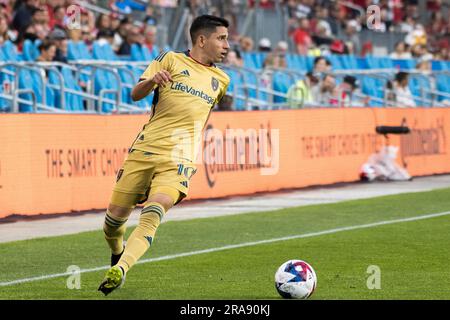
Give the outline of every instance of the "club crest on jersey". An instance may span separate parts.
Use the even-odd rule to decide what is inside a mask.
[[[219,86],[219,82],[216,78],[212,77],[211,83],[213,91],[214,90],[215,91],[217,90]]]

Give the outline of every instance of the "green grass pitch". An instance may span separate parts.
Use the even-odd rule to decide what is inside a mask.
[[[281,299],[274,287],[274,273],[280,264],[290,259],[303,259],[312,265],[318,277],[317,289],[310,299],[450,299],[450,274],[448,249],[450,244],[450,215],[350,230],[340,230],[341,228],[450,211],[450,188],[426,192],[405,194],[330,204],[299,207],[275,211],[162,223],[151,248],[142,259],[154,258],[228,246],[336,229],[338,232],[280,241],[252,245],[138,264],[129,271],[124,287],[105,297],[96,290],[106,270],[92,271],[80,274],[81,289],[68,289],[68,275],[6,286],[1,284],[15,280],[65,273],[68,266],[75,265],[87,269],[105,266],[109,263],[109,252],[100,227],[98,231],[0,244],[0,299],[240,299]],[[380,267],[380,289],[368,289],[367,282],[371,275],[366,271],[371,264]]]

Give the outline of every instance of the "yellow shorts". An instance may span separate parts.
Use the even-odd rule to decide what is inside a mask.
[[[187,196],[189,187],[189,180],[195,174],[196,169],[193,163],[184,161],[174,162],[170,157],[133,149],[128,155],[122,167],[117,174],[116,182],[111,199],[111,204],[127,208],[134,208],[136,204],[140,204],[144,203],[155,188],[162,187],[169,187],[179,191],[179,195],[174,204],[178,203]]]

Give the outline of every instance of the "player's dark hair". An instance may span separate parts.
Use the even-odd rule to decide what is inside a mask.
[[[216,30],[216,27],[220,27],[222,26],[227,28],[229,27],[229,23],[226,19],[215,16],[209,15],[203,15],[194,19],[194,20],[190,28],[190,33],[191,39],[193,44],[195,44],[197,37],[203,32],[207,34],[208,36]]]

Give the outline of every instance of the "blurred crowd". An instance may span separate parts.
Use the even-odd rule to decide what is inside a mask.
[[[117,2],[108,2],[110,7],[118,9],[108,14],[96,15],[91,11],[77,5],[78,11],[74,12],[69,9],[71,5],[76,5],[79,1],[67,0],[0,0],[0,45],[9,40],[16,44],[19,52],[21,52],[24,41],[28,39],[32,41],[39,40],[40,44],[41,55],[38,60],[67,62],[67,40],[83,41],[90,45],[94,41],[106,42],[110,43],[115,52],[120,55],[130,55],[131,43],[140,43],[152,50],[155,43],[157,21],[154,15],[154,6],[144,7],[145,13],[145,18],[139,25],[135,24],[129,15],[125,14],[115,6]],[[42,49],[51,51],[42,55]],[[79,27],[71,27],[71,25],[79,23]]]
[[[191,18],[203,14],[221,15],[231,22],[229,30],[231,48],[225,63],[234,66],[243,66],[242,52],[267,52],[260,77],[261,87],[270,88],[273,69],[287,67],[286,54],[292,52],[304,55],[316,56],[313,70],[309,70],[305,78],[293,85],[288,92],[288,101],[293,108],[298,107],[299,96],[302,103],[333,105],[363,105],[367,102],[358,98],[359,83],[355,77],[348,75],[338,84],[331,72],[332,65],[326,58],[327,53],[365,55],[371,54],[373,49],[371,43],[362,41],[358,34],[368,27],[367,16],[354,8],[365,8],[374,2],[381,8],[379,21],[372,26],[379,32],[402,32],[405,38],[396,44],[394,51],[389,54],[390,58],[399,59],[417,58],[417,68],[425,73],[431,72],[431,59],[450,60],[450,19],[443,16],[443,0],[427,0],[426,25],[419,22],[423,20],[419,13],[417,0],[348,0],[345,5],[330,0],[285,0],[277,3],[273,0],[259,0],[259,6],[265,10],[274,10],[278,4],[284,6],[288,13],[289,36],[292,41],[281,41],[274,44],[267,38],[259,39],[255,44],[252,38],[240,35],[237,30],[236,11],[243,3],[251,7],[257,5],[255,0],[186,0]],[[74,17],[68,9],[79,2],[74,0],[0,0],[0,45],[9,40],[15,44],[20,52],[25,40],[40,41],[38,61],[54,61],[67,62],[67,40],[83,41],[89,45],[95,41],[109,43],[117,55],[130,55],[132,43],[137,43],[147,47],[152,52],[156,46],[158,21],[160,17],[159,9],[163,7],[176,7],[180,2],[176,0],[149,0],[147,5],[131,0],[92,0],[87,2],[108,8],[111,14],[96,14],[79,6],[78,27],[72,28]],[[412,105],[415,101],[408,96],[407,86],[401,85],[407,82],[407,75],[400,74],[390,84],[392,92],[399,91],[400,104]],[[140,11],[142,19],[136,23],[132,18],[133,11]],[[354,3],[353,8],[347,3]]]
[[[391,56],[404,58],[430,56],[435,59],[450,60],[450,19],[443,16],[443,0],[427,0],[427,17],[428,24],[421,24],[417,0],[352,0],[343,5],[336,1],[326,0],[284,0],[278,3],[287,8],[290,41],[281,44],[288,51],[304,55],[320,56],[328,53],[366,55],[373,52],[372,42],[361,41],[357,34],[368,27],[366,11],[357,11],[358,6],[364,9],[374,2],[381,8],[379,22],[371,27],[380,32],[398,31],[404,33],[404,41],[398,44]],[[93,12],[80,7],[80,28],[67,28],[73,19],[67,9],[79,1],[69,0],[0,0],[0,44],[8,40],[14,42],[20,50],[25,39],[58,41],[57,46],[64,51],[64,39],[81,40],[89,44],[96,40],[109,41],[116,53],[129,55],[132,42],[148,46],[151,51],[155,42],[160,8],[177,6],[178,0],[149,0],[147,6],[135,0],[92,0],[87,2],[108,8],[112,14],[101,14],[96,16]],[[250,7],[255,6],[255,0],[186,0],[192,18],[201,14],[214,14],[222,16],[230,20],[230,41],[239,50],[244,52],[261,50],[266,51],[275,51],[280,44],[272,44],[268,38],[261,39],[255,44],[251,38],[239,35],[237,30],[236,11],[244,1]],[[277,3],[273,0],[259,0],[259,7],[268,10],[273,10]],[[140,11],[144,17],[137,25],[130,15],[134,11]],[[355,6],[351,9],[351,1]]]

